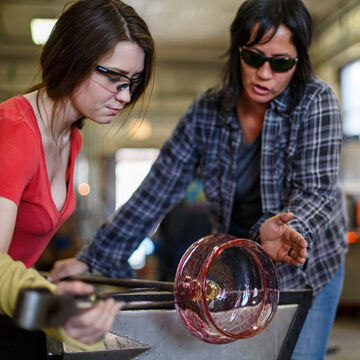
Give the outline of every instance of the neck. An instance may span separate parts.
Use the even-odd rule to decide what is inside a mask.
[[[249,99],[243,91],[238,100],[237,108],[242,114],[246,114],[250,115],[251,113],[251,117],[261,119],[263,122],[264,116],[265,118],[265,113],[269,106],[269,103],[261,104],[263,103],[257,103]]]
[[[250,143],[255,140],[261,131],[264,121],[265,113],[268,107],[268,104],[262,104],[256,103],[244,96],[240,96],[238,100],[237,107],[237,112],[241,127],[242,127],[245,142]]]
[[[67,139],[70,134],[72,124],[78,119],[70,117],[71,109],[70,102],[66,100],[62,100],[57,106],[56,110],[54,113],[55,103],[47,94],[45,90],[40,92],[36,91],[25,95],[33,107],[38,123],[42,135],[52,139],[60,144],[63,139]]]

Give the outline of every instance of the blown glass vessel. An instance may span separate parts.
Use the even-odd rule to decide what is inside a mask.
[[[265,252],[262,246],[252,240],[236,238],[230,235],[222,234],[214,234],[202,238],[190,246],[183,256],[178,266],[174,284],[175,306],[177,313],[188,330],[194,335],[207,343],[221,344],[254,336],[264,329],[270,322],[274,316],[278,306],[280,292],[278,278],[274,264]]]

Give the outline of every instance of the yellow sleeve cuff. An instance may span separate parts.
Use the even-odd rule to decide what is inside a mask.
[[[0,253],[0,313],[5,314],[12,317],[14,312],[19,292],[25,288],[31,288],[40,287],[49,289],[50,291],[54,293],[56,288],[56,285],[48,281],[35,270],[26,268],[26,267],[22,262],[13,260],[8,254]]]
[[[19,292],[25,288],[47,288],[53,293],[55,293],[56,285],[48,281],[35,270],[31,268],[28,269],[21,261],[14,261],[8,254],[0,253],[0,313],[5,314],[12,317],[14,312]],[[101,347],[104,347],[104,341],[101,340],[91,345],[84,344],[68,336],[63,328],[49,328],[44,330],[45,333],[51,336],[64,341],[74,347],[88,351],[101,350]]]
[[[72,347],[76,349],[78,349],[86,351],[96,351],[105,350],[105,347],[104,338],[101,339],[95,343],[90,345],[82,343],[68,336],[65,331],[62,327],[58,327],[60,328],[47,328],[42,330],[46,333],[46,334],[50,336],[58,339],[65,342]]]

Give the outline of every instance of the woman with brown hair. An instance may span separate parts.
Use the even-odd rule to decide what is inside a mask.
[[[17,296],[21,289],[27,287],[45,287],[56,293],[87,294],[93,290],[91,286],[79,282],[52,284],[31,268],[55,232],[74,210],[75,200],[73,181],[75,159],[81,148],[82,138],[79,130],[85,117],[100,124],[111,123],[122,109],[133,106],[148,86],[152,74],[154,59],[154,44],[147,26],[133,8],[118,0],[79,0],[71,3],[59,18],[41,54],[42,81],[25,94],[14,97],[0,104],[0,312],[12,317]],[[58,336],[79,347],[84,347],[97,341],[111,328],[113,320],[119,310],[119,304],[110,299],[98,302],[89,310],[68,320],[63,329],[57,331]]]

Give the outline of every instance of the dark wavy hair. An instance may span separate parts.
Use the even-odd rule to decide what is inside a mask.
[[[144,69],[142,79],[132,95],[131,100],[126,106],[133,106],[146,89],[151,78],[154,66],[155,53],[153,40],[147,25],[132,7],[119,0],[79,0],[70,2],[66,5],[42,51],[40,61],[42,73],[42,81],[26,91],[30,92],[35,90],[46,91],[49,97],[55,102],[54,115],[62,99],[70,95],[74,89],[94,71],[98,59],[114,48],[119,41],[131,41],[137,43],[145,53]],[[79,121],[75,126],[81,127],[83,121]]]
[[[295,72],[291,81],[291,85],[296,89],[296,98],[298,99],[303,91],[306,84],[313,76],[313,69],[311,64],[309,51],[313,33],[313,25],[311,16],[301,0],[246,0],[240,7],[234,20],[230,28],[231,39],[229,48],[226,53],[227,60],[223,70],[223,83],[222,87],[224,93],[223,104],[226,109],[230,110],[237,102],[239,95],[243,88],[240,67],[240,58],[239,47],[244,45],[251,46],[260,42],[263,37],[266,33],[270,34],[268,41],[274,36],[280,25],[284,25],[291,31],[293,43],[297,50],[299,60],[297,64]],[[260,24],[255,37],[251,42],[251,34],[255,24]]]

